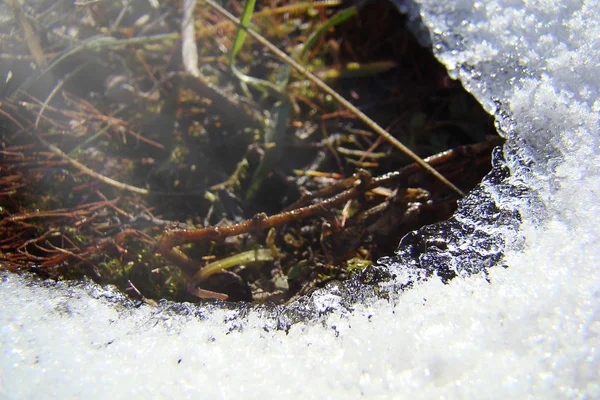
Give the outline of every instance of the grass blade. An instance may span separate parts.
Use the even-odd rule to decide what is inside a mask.
[[[273,257],[270,250],[266,249],[257,249],[240,253],[220,260],[212,263],[199,270],[194,277],[192,281],[200,282],[206,279],[210,276],[220,271],[240,265],[245,264],[268,261],[272,261]]]
[[[302,47],[300,54],[300,58],[303,59],[305,58],[307,53],[318,41],[328,30],[336,26],[357,14],[357,8],[353,6],[337,13],[320,26],[311,34]],[[298,59],[298,57],[293,56],[294,59]]]
[[[245,200],[247,202],[253,200],[259,191],[269,174],[278,163],[282,155],[282,143],[286,132],[289,115],[291,111],[291,104],[288,99],[283,99],[274,106],[271,113],[273,117],[271,121],[271,126],[266,128],[265,140],[265,144],[275,144],[275,147],[266,147],[264,156],[259,165],[253,174],[250,186],[246,193]]]
[[[239,24],[235,39],[230,53],[230,64],[232,64],[237,54],[241,48],[246,38],[247,34],[247,29],[249,25],[256,4],[256,0],[247,0],[245,4],[243,12],[239,22]]]

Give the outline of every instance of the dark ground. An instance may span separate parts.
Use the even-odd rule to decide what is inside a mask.
[[[458,196],[419,167],[407,167],[412,160],[362,125],[356,118],[293,71],[280,93],[265,95],[252,86],[247,93],[229,69],[227,53],[237,30],[209,7],[200,3],[194,11],[201,81],[183,73],[180,33],[182,4],[169,2],[154,10],[147,1],[134,1],[124,10],[120,1],[77,5],[70,1],[37,1],[12,9],[3,3],[3,13],[16,16],[1,23],[0,72],[6,83],[0,87],[0,218],[0,267],[14,272],[29,271],[51,279],[79,279],[83,274],[101,283],[113,283],[134,297],[196,301],[186,286],[191,273],[158,250],[156,241],[166,232],[180,228],[225,227],[251,220],[259,212],[275,217],[299,202],[318,211],[268,229],[247,229],[243,234],[182,245],[181,250],[200,270],[225,257],[238,257],[242,262],[202,280],[200,287],[229,295],[229,300],[290,301],[332,280],[343,280],[394,251],[402,236],[417,227],[450,217]],[[320,76],[342,75],[326,82],[422,157],[461,147],[435,167],[464,191],[471,189],[489,170],[493,121],[412,35],[403,16],[388,1],[370,1],[352,18],[327,31],[302,63]],[[289,55],[343,6],[302,8],[301,2],[261,2],[255,12],[254,27]],[[244,74],[272,82],[280,80],[287,66],[249,38],[235,60]],[[394,171],[405,171],[397,177],[368,190],[349,180],[359,167],[375,178]],[[356,187],[356,193],[340,204],[328,207],[327,199]],[[138,188],[138,192],[102,179],[99,175]],[[243,6],[229,1],[227,8],[239,16]],[[257,261],[259,252],[269,261]]]

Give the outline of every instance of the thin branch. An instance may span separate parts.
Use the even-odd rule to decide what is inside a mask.
[[[43,139],[39,135],[35,135],[40,142],[54,153],[59,156],[84,173],[102,182],[122,190],[124,190],[148,196],[149,192],[148,190],[120,182],[96,172],[72,158],[57,147]]]
[[[36,118],[34,125],[37,129],[41,118],[48,105],[52,99],[70,78],[77,74],[77,73],[83,69],[83,67],[87,66],[87,63],[84,63],[76,68],[76,69],[68,74],[61,80],[57,84],[52,91],[51,91],[41,107]]]

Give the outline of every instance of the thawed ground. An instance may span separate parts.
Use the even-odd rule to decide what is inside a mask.
[[[435,51],[448,68],[497,118],[500,131],[509,138],[504,153],[512,176],[505,180],[489,179],[477,194],[483,207],[471,198],[455,219],[466,228],[453,230],[456,238],[446,247],[389,265],[398,278],[383,289],[393,291],[388,300],[368,298],[357,304],[347,304],[342,287],[318,294],[302,305],[307,314],[326,313],[317,323],[293,323],[287,330],[275,330],[290,317],[280,309],[242,311],[219,308],[128,307],[125,299],[110,290],[90,285],[74,286],[34,283],[11,275],[3,277],[0,286],[0,398],[127,398],[144,396],[154,398],[357,398],[362,395],[377,398],[512,398],[530,396],[541,398],[600,398],[600,271],[598,267],[600,228],[596,222],[599,211],[600,7],[593,1],[430,1],[421,1],[422,18],[432,34]],[[418,266],[443,263],[460,275],[445,286],[436,276],[422,281],[399,293],[396,288],[418,275]],[[504,251],[504,260],[484,274],[467,275],[481,268],[498,251]],[[501,215],[512,215],[518,210],[522,221],[507,222]]]

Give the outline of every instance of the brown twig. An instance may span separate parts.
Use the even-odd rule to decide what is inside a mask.
[[[68,162],[83,173],[92,177],[104,183],[122,190],[128,191],[139,194],[146,195],[150,194],[149,190],[141,188],[135,186],[120,182],[96,172],[72,158],[57,147],[48,142],[38,135],[35,135],[37,139],[54,153]]]
[[[224,300],[228,297],[222,294],[209,291],[197,287],[198,282],[194,278],[197,268],[197,264],[176,247],[185,243],[222,239],[248,232],[254,232],[286,224],[294,221],[311,217],[329,209],[342,204],[351,199],[356,198],[371,187],[371,174],[363,170],[357,173],[355,179],[356,185],[352,188],[319,203],[285,212],[269,217],[263,213],[258,214],[250,219],[238,224],[222,227],[208,227],[196,230],[174,230],[166,232],[158,239],[158,248],[162,255],[176,265],[187,275],[192,278],[188,286],[188,290],[197,296],[203,298],[215,298]]]
[[[188,243],[197,243],[212,240],[218,240],[241,234],[259,231],[315,216],[323,212],[346,203],[351,200],[358,198],[367,192],[385,185],[410,182],[411,178],[419,171],[421,165],[414,163],[396,172],[389,173],[373,179],[368,171],[360,170],[354,175],[341,181],[336,184],[307,196],[297,203],[305,206],[285,211],[270,217],[263,213],[256,215],[252,218],[240,223],[228,226],[211,226],[200,229],[176,229],[165,232],[157,241],[157,248],[162,255],[176,265],[189,277],[195,276],[197,269],[197,264],[176,247]],[[427,162],[436,167],[443,167],[456,159],[465,160],[469,162],[484,153],[488,154],[493,147],[502,143],[501,137],[479,144],[464,146],[427,158]],[[189,288],[191,292],[202,298],[218,298],[222,299],[224,295],[220,294],[216,297],[214,292],[205,291],[196,287],[199,282],[192,279]],[[330,197],[315,204],[304,205],[314,199],[331,195]],[[345,189],[336,195],[332,194],[341,189]]]

